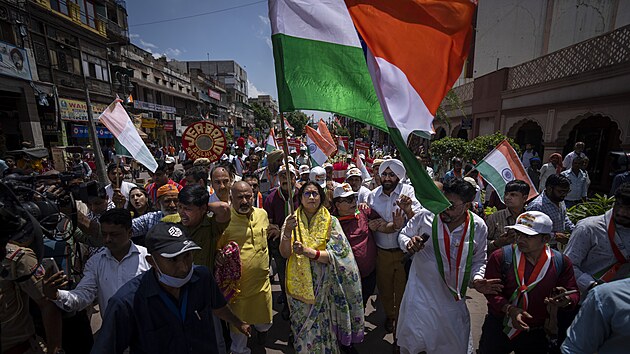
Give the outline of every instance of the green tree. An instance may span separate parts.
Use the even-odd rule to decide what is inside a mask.
[[[304,134],[305,130],[305,126],[308,124],[309,118],[306,114],[300,111],[289,112],[284,114],[284,116],[287,120],[294,128],[294,133],[296,136],[300,136]]]
[[[468,147],[464,156],[465,160],[470,161],[474,161],[478,162],[482,159],[503,140],[507,139],[510,144],[515,150],[520,157],[521,151],[520,146],[516,144],[514,140],[496,131],[493,135],[487,135],[479,136],[475,138],[468,143]]]
[[[432,142],[430,148],[430,153],[433,160],[438,162],[438,168],[441,170],[447,167],[453,157],[464,157],[468,148],[468,142],[462,138],[445,137],[442,139]]]
[[[266,108],[261,106],[257,103],[253,103],[251,106],[253,111],[254,117],[254,121],[256,128],[262,131],[271,127],[273,118],[271,112]]]

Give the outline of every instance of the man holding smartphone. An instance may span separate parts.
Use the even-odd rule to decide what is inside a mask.
[[[505,228],[516,232],[515,244],[505,246],[492,254],[487,263],[485,276],[488,281],[500,281],[500,291],[486,295],[488,302],[488,313],[483,324],[478,353],[484,354],[493,353],[547,353],[549,346],[547,331],[557,333],[555,322],[557,311],[571,311],[580,300],[571,260],[548,245],[553,228],[553,221],[545,214],[538,211],[528,211],[518,216],[515,224]]]

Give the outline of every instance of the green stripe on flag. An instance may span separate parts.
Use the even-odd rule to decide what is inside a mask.
[[[399,130],[395,128],[389,128],[389,133],[394,143],[399,150],[401,159],[413,186],[417,199],[421,202],[422,206],[437,215],[450,206],[449,202],[435,184],[426,171],[425,167],[418,161],[413,153],[407,146]]]
[[[505,187],[507,183],[496,169],[486,162],[487,161],[481,160],[475,167],[487,182],[496,190],[497,194],[503,202],[503,198],[505,191]]]
[[[387,132],[387,130],[381,109],[367,66],[363,52],[361,48],[342,45],[320,41],[299,38],[282,34],[274,34],[272,38],[279,102],[279,111],[285,112],[301,109],[327,111],[347,116]]]

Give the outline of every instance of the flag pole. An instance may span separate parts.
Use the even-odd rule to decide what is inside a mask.
[[[294,210],[293,211],[294,206],[293,202],[294,188],[290,174],[291,173],[288,160],[289,153],[288,152],[288,136],[286,131],[284,114],[281,111],[280,116],[281,128],[283,139],[283,144],[282,149],[284,153],[284,162],[286,170],[286,174],[288,185],[289,199],[288,204],[289,214],[293,214]],[[299,241],[302,242],[301,238]],[[295,230],[292,231],[295,233]]]

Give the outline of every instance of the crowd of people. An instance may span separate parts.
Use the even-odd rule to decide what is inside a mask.
[[[442,175],[435,173],[428,158],[418,158],[451,205],[437,215],[423,207],[400,159],[377,152],[373,158],[342,156],[321,166],[314,166],[305,149],[263,151],[263,147],[247,147],[237,140],[233,153],[213,162],[205,158],[191,159],[173,148],[155,149],[158,165],[144,185],[138,185],[136,173],[128,179],[129,166],[114,162],[107,165],[107,180],[75,206],[77,227],[69,238],[47,239],[40,254],[36,250],[36,236],[9,240],[0,281],[1,353],[40,353],[44,339],[49,353],[250,353],[254,346],[264,346],[273,324],[272,283],[277,280],[281,288],[276,300],[283,307],[277,320],[288,321],[291,329],[285,339],[297,353],[358,353],[355,345],[365,340],[365,308],[374,298],[385,314],[383,328],[394,335],[393,352],[411,353],[485,353],[621,353],[630,341],[630,183],[620,183],[614,191],[615,205],[603,214],[572,223],[566,209],[586,200],[590,182],[583,142],[564,158],[553,153],[545,165],[528,144],[522,158],[533,185],[519,179],[508,182],[501,197],[461,157],[451,160],[452,169]],[[466,300],[471,288],[485,295],[488,308],[479,343],[474,343]],[[54,176],[36,190],[44,196],[62,198],[66,192],[52,170],[45,173]],[[93,177],[93,169],[78,155],[73,168],[81,175],[68,183],[75,186]],[[100,316],[103,324],[93,337],[89,317]],[[12,165],[8,165],[4,176],[21,173]],[[539,195],[529,201],[530,189],[536,188]],[[494,213],[485,214],[486,206],[497,207]],[[54,266],[41,260],[53,258]]]

